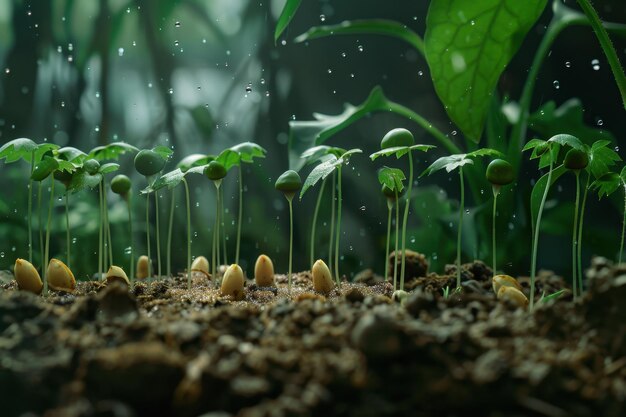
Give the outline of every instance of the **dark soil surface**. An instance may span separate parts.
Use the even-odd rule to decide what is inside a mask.
[[[593,416],[626,416],[626,268],[614,268],[605,260],[596,258],[587,274],[588,293],[575,303],[567,295],[539,305],[531,312],[498,302],[491,289],[491,271],[478,261],[463,269],[463,292],[444,300],[441,289],[454,286],[454,267],[448,268],[443,276],[432,274],[407,281],[406,289],[411,292],[403,306],[391,301],[392,285],[366,271],[328,296],[313,293],[310,273],[296,274],[291,296],[287,295],[285,275],[276,275],[277,288],[259,288],[247,281],[245,301],[235,302],[220,296],[217,284],[204,276],[194,276],[193,289],[188,292],[184,277],[137,283],[130,291],[122,284],[80,283],[75,294],[50,293],[46,298],[15,290],[13,281],[0,287],[0,415],[91,416]],[[539,277],[538,294],[551,293],[565,286],[562,279],[544,271]],[[528,293],[528,280],[520,280]]]

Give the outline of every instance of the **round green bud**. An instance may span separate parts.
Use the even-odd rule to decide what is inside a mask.
[[[135,157],[134,161],[135,169],[141,174],[147,177],[154,175],[160,172],[166,164],[166,160],[161,155],[156,152],[152,150],[140,150]]]
[[[381,190],[383,194],[384,195],[389,199],[395,200],[396,196],[396,191],[383,184]],[[405,188],[404,187],[401,191],[398,192],[398,198],[399,198],[404,194]]]
[[[564,165],[567,169],[574,170],[580,170],[585,168],[588,166],[589,160],[588,154],[586,152],[575,149],[570,149],[567,153],[564,160]]]
[[[54,178],[62,183],[67,187],[71,181],[72,179],[73,174],[69,172],[65,171],[57,170],[53,173]]]
[[[415,141],[413,136],[411,132],[406,129],[402,128],[396,128],[389,131],[383,138],[381,142],[381,149],[385,149],[395,147],[406,146],[406,147],[414,145]]]
[[[515,179],[514,171],[512,165],[508,162],[502,159],[494,159],[488,166],[486,172],[486,177],[489,182],[494,185],[502,186],[510,184]]]
[[[36,164],[33,170],[31,175],[31,179],[35,181],[42,181],[45,179],[58,168],[59,165],[57,160],[51,157],[44,157],[41,161]]]
[[[88,174],[93,175],[97,173],[100,167],[100,163],[96,160],[94,159],[90,159],[83,162],[83,166],[85,170]]]
[[[227,174],[225,167],[218,161],[214,160],[209,163],[204,170],[204,175],[211,180],[215,181],[223,179]]]
[[[279,176],[275,183],[275,188],[280,191],[284,193],[294,193],[301,189],[302,183],[301,178],[297,172],[292,170],[288,170]]]
[[[111,181],[110,185],[113,192],[120,195],[126,195],[129,191],[131,187],[131,182],[129,177],[123,174],[119,174],[114,177]]]

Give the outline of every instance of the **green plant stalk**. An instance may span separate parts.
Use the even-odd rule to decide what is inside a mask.
[[[104,216],[102,196],[102,181],[98,184],[99,206],[100,211],[99,216],[99,227],[98,250],[98,279],[102,281],[103,275],[103,232]]]
[[[216,223],[215,227],[216,233],[216,238],[215,242],[216,250],[216,263],[219,264],[220,262],[220,247],[221,243],[220,236],[220,220],[221,215],[220,210],[220,186],[216,184]],[[219,273],[219,267],[217,272]]]
[[[235,263],[239,264],[240,247],[241,235],[242,222],[243,204],[243,173],[241,163],[238,165],[239,177],[239,202],[238,214],[237,233],[236,250],[235,259]]]
[[[149,264],[148,265],[148,277],[152,277],[152,270],[151,272],[152,266],[151,256],[150,239],[150,232],[149,215],[150,195],[146,193],[146,233],[147,255]]]
[[[382,271],[382,275],[385,281],[387,280],[388,260],[390,243],[391,231],[391,225],[392,215],[393,203],[391,199],[387,199],[388,215],[387,230],[386,247],[384,259],[384,267]],[[396,288],[396,283],[394,279],[394,292]]]
[[[329,270],[333,271],[332,270],[332,258],[333,242],[335,219],[335,205],[336,183],[336,179],[335,172],[333,172],[332,177],[332,181],[331,204],[331,218],[329,238],[329,243],[328,264]]]
[[[32,196],[33,190],[32,186],[34,181],[29,177],[28,190],[28,223],[27,228],[28,226],[29,246],[29,261],[32,265],[33,259],[33,253],[32,230]],[[34,169],[34,163],[35,153],[34,150],[31,154],[30,168],[31,176]]]
[[[289,253],[289,257],[288,280],[288,294],[291,294],[292,272],[292,267],[293,245],[293,212],[292,205],[293,195],[289,196],[286,195],[287,200],[289,205],[290,223],[290,234]]]
[[[110,224],[108,214],[108,203],[107,196],[106,187],[103,187],[103,202],[105,217],[106,233],[109,258],[109,266],[114,265],[113,260],[112,240]]]
[[[457,284],[456,289],[459,289],[461,286],[461,243],[463,222],[464,210],[464,183],[462,165],[459,169],[459,173],[460,187],[461,192],[460,197],[460,204],[459,221],[457,235],[457,249],[456,266]]]
[[[312,223],[311,229],[310,250],[310,263],[311,268],[315,260],[315,237],[316,227],[318,216],[319,210],[321,203],[326,182],[328,176],[322,182],[316,203]]]
[[[191,288],[191,278],[192,274],[191,269],[191,227],[190,204],[189,189],[186,181],[183,177],[182,183],[183,182],[185,190],[186,203],[187,219],[187,272],[188,290],[192,289]]]
[[[136,273],[134,269],[134,256],[133,233],[132,209],[131,196],[130,191],[126,197],[128,212],[129,231],[130,239],[130,266],[131,282],[134,282]]]
[[[223,189],[220,188],[220,227],[222,238],[222,252],[224,261],[224,265],[228,265],[227,253],[226,236],[224,219],[225,215],[224,216],[223,201]]]
[[[583,290],[583,283],[582,254],[582,235],[584,220],[584,216],[591,174],[588,173],[586,184],[584,188],[584,192],[580,210],[579,220],[577,254],[578,269],[577,270],[578,274],[578,278],[579,290],[578,292],[579,296],[582,296]]]
[[[578,243],[576,239],[576,235],[578,220],[578,216],[580,197],[580,171],[575,169],[574,173],[576,178],[576,191],[575,204],[573,225],[572,240],[572,275],[573,279],[572,284],[572,288],[574,300],[576,300],[577,296],[577,288],[576,249]]]
[[[44,283],[43,294],[46,295],[48,291],[47,269],[49,257],[50,237],[50,229],[52,213],[52,209],[54,204],[54,178],[51,174],[50,179],[51,177],[50,196],[50,200],[48,209],[48,213],[46,231],[45,253],[44,256],[44,265],[42,266],[42,270],[44,278]]]
[[[393,274],[394,284],[394,292],[397,288],[397,274],[398,270],[397,265],[398,247],[399,241],[398,242],[399,236],[399,223],[400,225],[399,217],[400,207],[397,189],[395,193],[396,194],[395,203],[395,236],[394,259]]]
[[[402,248],[401,269],[400,286],[400,290],[404,290],[405,267],[406,245],[406,231],[408,219],[409,208],[410,204],[413,181],[413,168],[412,153],[410,148],[408,152],[409,166],[409,174],[408,187],[405,206],[402,229]],[[397,253],[394,259],[397,263]]]
[[[607,32],[594,8],[588,0],[576,0],[589,20],[590,24],[594,31],[609,63],[622,98],[624,108],[626,108],[626,77],[613,44],[610,39]]]
[[[171,271],[171,246],[172,240],[173,224],[175,204],[175,189],[171,189],[171,200],[169,216],[168,228],[167,249],[166,272],[167,277],[172,276]]]
[[[530,309],[532,310],[534,306],[535,280],[536,276],[536,267],[539,233],[542,214],[545,203],[551,183],[554,159],[551,157],[547,181],[546,187],[544,191],[538,212],[534,230],[531,264],[530,301]],[[547,152],[551,152],[550,148]]]
[[[43,264],[44,246],[43,231],[42,203],[42,181],[38,181],[38,194],[37,201],[38,209],[37,207],[38,213],[38,226],[39,232],[40,260]],[[42,267],[43,270],[43,265]]]
[[[497,200],[500,190],[500,186],[494,185],[492,188],[494,197],[493,202],[492,225],[492,242],[493,254],[492,252],[493,260],[492,264],[493,272],[494,277],[497,273],[497,268],[496,261],[497,263],[496,248],[496,216]]]
[[[68,268],[71,269],[71,240],[70,235],[69,212],[69,194],[66,189],[65,198],[65,209],[66,231],[66,260]]]
[[[339,248],[341,227],[342,193],[342,184],[341,171],[342,165],[339,165],[337,171],[337,189],[338,193],[337,202],[337,220],[336,231],[335,254],[335,274],[338,287],[341,288],[341,282],[339,272]]]
[[[620,248],[618,256],[618,265],[621,264],[622,260],[622,255],[624,244],[624,240],[626,229],[626,184],[624,187],[625,196],[624,194],[624,204],[625,204],[623,213],[623,217],[621,235],[620,244]]]
[[[159,280],[162,276],[161,263],[160,238],[160,227],[159,216],[158,191],[155,191],[155,225],[157,260],[157,276]]]

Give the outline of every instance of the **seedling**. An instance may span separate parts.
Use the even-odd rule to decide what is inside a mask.
[[[335,243],[335,256],[334,260],[335,278],[339,287],[341,286],[341,282],[339,272],[339,248],[341,228],[342,200],[342,171],[341,169],[343,165],[349,163],[349,158],[355,154],[362,153],[361,149],[352,149],[344,152],[338,157],[332,154],[323,162],[316,166],[311,172],[305,181],[300,194],[300,200],[310,186],[314,186],[320,179],[324,179],[333,172],[337,171],[337,219]]]
[[[159,173],[164,167],[168,158],[172,153],[171,149],[160,146],[149,150],[146,149],[139,151],[135,157],[134,162],[135,168],[138,172],[146,177],[148,184],[152,183],[150,178]],[[155,206],[156,220],[155,227],[156,233],[158,272],[158,276],[161,277],[160,247],[158,197],[158,193],[155,191]],[[149,203],[149,194],[146,194],[146,232],[147,254],[149,260],[151,255],[150,250],[150,244]]]
[[[243,272],[240,266],[236,264],[232,264],[232,265],[228,267],[224,275],[222,282],[220,291],[222,296],[228,296],[232,297],[236,301],[242,300],[244,296],[244,281]]]
[[[413,135],[407,129],[397,128],[388,132],[383,138],[381,142],[381,150],[370,155],[372,161],[381,156],[390,156],[395,154],[397,159],[401,158],[404,154],[408,155],[409,165],[409,172],[408,187],[404,213],[402,229],[402,253],[401,268],[400,289],[404,288],[405,265],[406,245],[406,232],[413,180],[413,162],[412,151],[415,150],[426,152],[436,147],[431,145],[416,144]]]
[[[48,265],[46,275],[49,287],[54,290],[59,291],[68,292],[70,293],[74,291],[76,284],[75,278],[69,267],[61,261],[53,258]]]
[[[219,263],[220,251],[219,245],[220,245],[219,235],[220,209],[220,188],[222,180],[227,174],[227,171],[223,164],[214,159],[204,168],[204,175],[211,180],[212,180],[216,188],[216,210],[215,225],[213,233],[213,240],[212,257],[213,271],[212,276],[217,278],[217,273],[216,264]]]
[[[314,290],[322,293],[327,294],[331,292],[334,286],[329,268],[324,262],[324,261],[320,259],[315,262],[311,267],[313,286]]]
[[[620,243],[617,261],[618,265],[622,263],[622,256],[624,245],[624,241],[626,229],[626,167],[624,167],[619,174],[611,172],[605,174],[596,180],[591,184],[591,188],[596,190],[600,200],[604,195],[609,196],[619,188],[621,187],[624,192],[624,203]]]
[[[112,179],[110,183],[110,187],[113,192],[121,196],[125,201],[127,205],[130,242],[130,267],[129,271],[134,271],[134,256],[133,233],[132,210],[131,187],[131,181],[129,177],[120,173]],[[133,281],[134,278],[130,277]]]
[[[387,278],[387,269],[389,253],[392,209],[395,204],[396,213],[395,224],[396,222],[394,256],[393,281],[394,291],[397,291],[397,265],[399,217],[399,198],[402,194],[404,190],[404,186],[402,182],[405,178],[404,174],[401,170],[387,167],[383,167],[378,174],[378,179],[382,186],[382,194],[386,197],[388,210],[387,235],[385,257],[383,276]]]
[[[492,254],[493,258],[492,267],[494,276],[497,272],[496,259],[496,214],[497,200],[501,187],[510,184],[514,179],[515,174],[512,165],[503,159],[494,159],[488,166],[486,172],[486,178],[492,185],[493,196],[492,227]]]
[[[464,203],[464,187],[463,166],[474,163],[473,158],[484,156],[502,156],[501,152],[489,148],[485,148],[464,154],[457,154],[439,158],[428,167],[420,176],[429,175],[444,168],[449,173],[458,168],[460,187],[460,197],[459,218],[457,236],[456,279],[456,287],[458,290],[461,286],[461,243],[463,219],[465,210]]]
[[[533,224],[533,240],[531,265],[530,309],[534,308],[534,301],[536,270],[536,264],[540,226],[543,210],[550,186],[562,175],[565,170],[563,166],[553,169],[558,156],[560,146],[569,146],[575,149],[584,150],[583,145],[578,138],[571,135],[563,134],[552,136],[548,141],[537,139],[530,140],[523,148],[524,151],[533,149],[530,159],[540,158],[539,164],[539,168],[549,167],[548,173],[539,179],[533,188],[531,199],[531,217]],[[542,193],[541,198],[537,207],[537,196]],[[558,171],[553,180],[553,171]]]
[[[254,273],[255,281],[258,287],[270,287],[274,285],[274,269],[273,264],[270,258],[262,253],[257,259],[255,264]]]
[[[288,170],[279,176],[275,183],[275,188],[283,193],[288,202],[290,218],[290,232],[289,255],[288,282],[288,293],[291,294],[291,283],[293,248],[293,214],[292,201],[294,196],[302,187],[302,183],[299,174],[292,170]]]

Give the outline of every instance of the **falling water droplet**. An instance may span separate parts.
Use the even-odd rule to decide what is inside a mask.
[[[362,45],[358,45],[357,49],[358,49],[359,52],[363,52],[364,50],[363,46]]]
[[[176,21],[175,23],[175,27],[178,28],[182,27],[181,26],[181,25],[180,21]]]
[[[567,61],[565,63],[565,67],[568,68],[572,67],[571,66],[571,62]]]
[[[124,55],[124,48],[120,47],[119,49],[118,47],[118,56],[121,57]]]
[[[558,90],[559,88],[560,90],[560,84],[558,80],[554,80],[553,83],[554,88]]]
[[[326,20],[326,16],[323,14],[321,14],[320,17],[320,21],[323,22]]]
[[[252,92],[252,84],[250,83],[248,83],[245,89],[246,92],[248,93]]]
[[[598,126],[602,126],[603,125],[603,121],[602,119],[598,119],[596,123]]]
[[[593,70],[598,71],[600,68],[600,64],[598,59],[593,59],[591,62],[592,68]]]
[[[176,40],[174,42],[174,46],[178,47],[180,43],[178,42],[180,41]]]

